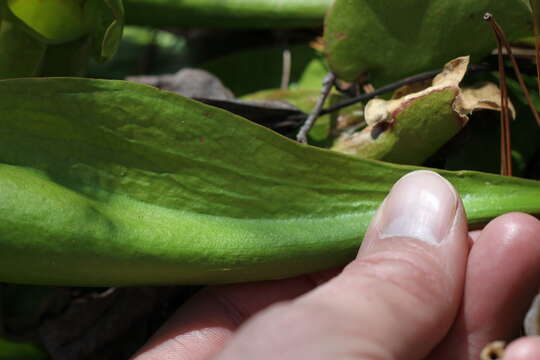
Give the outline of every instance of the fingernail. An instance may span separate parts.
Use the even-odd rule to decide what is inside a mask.
[[[439,244],[444,240],[453,224],[458,204],[457,194],[450,184],[438,174],[430,171],[415,171],[401,178],[394,186],[384,202],[381,215],[379,219],[379,238],[398,237],[405,237],[414,238],[432,244]]]

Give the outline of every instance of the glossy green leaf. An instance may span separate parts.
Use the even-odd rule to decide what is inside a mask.
[[[366,158],[376,159],[405,164],[420,164],[451,138],[460,131],[466,122],[452,107],[458,94],[458,88],[450,88],[442,90],[438,89],[429,94],[411,99],[391,114],[388,118],[367,127],[361,132],[339,139],[334,146],[334,150]]]
[[[394,182],[401,176],[415,168],[359,159],[329,151],[299,144],[227,112],[157,89],[121,81],[73,79],[21,79],[0,81],[0,189],[0,281],[40,284],[75,285],[118,285],[231,282],[279,278],[341,265],[353,258],[370,219]],[[460,190],[471,224],[477,225],[509,210],[540,214],[540,182],[473,172],[440,172]]]
[[[312,27],[322,25],[324,16],[333,0],[229,0],[225,1],[220,0],[124,0],[125,4],[128,24],[145,25],[162,27],[169,26],[224,28],[287,28]]]
[[[342,79],[352,81],[367,72],[373,84],[382,84],[397,80],[409,75],[442,67],[447,61],[458,56],[471,55],[473,63],[490,53],[496,46],[495,39],[489,26],[483,19],[484,12],[491,12],[506,32],[510,40],[531,35],[530,8],[524,0],[399,0],[336,0],[326,18],[325,38],[327,58],[330,68]]]

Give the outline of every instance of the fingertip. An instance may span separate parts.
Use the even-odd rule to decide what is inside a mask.
[[[381,206],[377,215],[374,219],[371,227],[375,229],[375,234],[366,238],[364,242],[367,246],[372,239],[411,238],[433,245],[441,245],[445,242],[458,214],[460,204],[457,192],[449,182],[436,172],[422,170],[409,173],[401,178],[393,187]]]
[[[512,212],[500,216],[491,221],[484,230],[491,230],[495,228],[497,232],[502,232],[505,236],[506,239],[512,238],[513,241],[519,238],[515,233],[520,232],[527,234],[537,234],[540,229],[540,221],[532,215],[520,212]]]
[[[465,358],[471,354],[478,354],[484,345],[492,339],[511,339],[518,335],[526,312],[540,285],[540,222],[534,217],[523,213],[515,212],[500,216],[493,220],[484,228],[476,239],[469,255],[465,291],[461,311],[457,319],[456,324],[444,343],[436,350],[434,358],[441,359]],[[440,354],[448,354],[445,358]]]
[[[536,226],[540,225],[540,220],[538,219],[534,216],[530,214],[516,211],[514,212],[507,213],[496,218],[494,221],[497,220],[497,221],[501,220],[508,221],[516,221],[526,225]]]
[[[396,183],[373,219],[356,260],[347,267],[347,271],[364,272],[375,268],[378,275],[387,281],[397,281],[402,286],[417,293],[425,293],[429,291],[438,299],[443,298],[455,308],[458,304],[463,286],[467,257],[470,246],[465,213],[457,192],[449,182],[437,173],[430,171],[414,171],[404,176]],[[385,276],[386,269],[389,275]]]
[[[504,355],[503,360],[529,360],[540,359],[540,336],[531,336],[518,339],[509,344],[505,351]]]
[[[492,259],[496,256],[502,259],[509,259],[510,255],[518,253],[529,256],[540,256],[540,221],[529,214],[517,212],[512,212],[498,217],[491,221],[484,229],[475,243],[475,249],[481,249],[483,253],[489,252]],[[486,263],[479,255],[478,260]],[[512,256],[519,260],[520,256],[516,257]]]

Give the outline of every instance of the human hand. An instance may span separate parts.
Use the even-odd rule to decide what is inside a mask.
[[[482,347],[494,340],[510,339],[518,335],[524,315],[540,285],[540,221],[528,215],[513,212],[495,219],[480,232],[468,233],[465,214],[457,193],[446,180],[433,172],[417,171],[406,176],[397,183],[373,219],[356,259],[343,269],[277,281],[208,287],[188,301],[135,356],[135,360],[206,359],[371,359],[376,360],[464,359],[477,360]],[[504,360],[540,359],[540,337],[521,338],[509,344]]]

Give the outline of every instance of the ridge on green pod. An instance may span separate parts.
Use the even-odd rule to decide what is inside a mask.
[[[484,13],[491,12],[504,29],[510,40],[515,40],[532,34],[531,20],[531,7],[527,0],[399,0],[335,0],[325,19],[325,31],[324,35],[326,56],[330,69],[342,80],[353,81],[366,74],[374,85],[379,86],[418,73],[435,69],[450,59],[465,55],[471,55],[471,61],[475,62],[487,55],[497,46],[490,29],[482,19]]]

